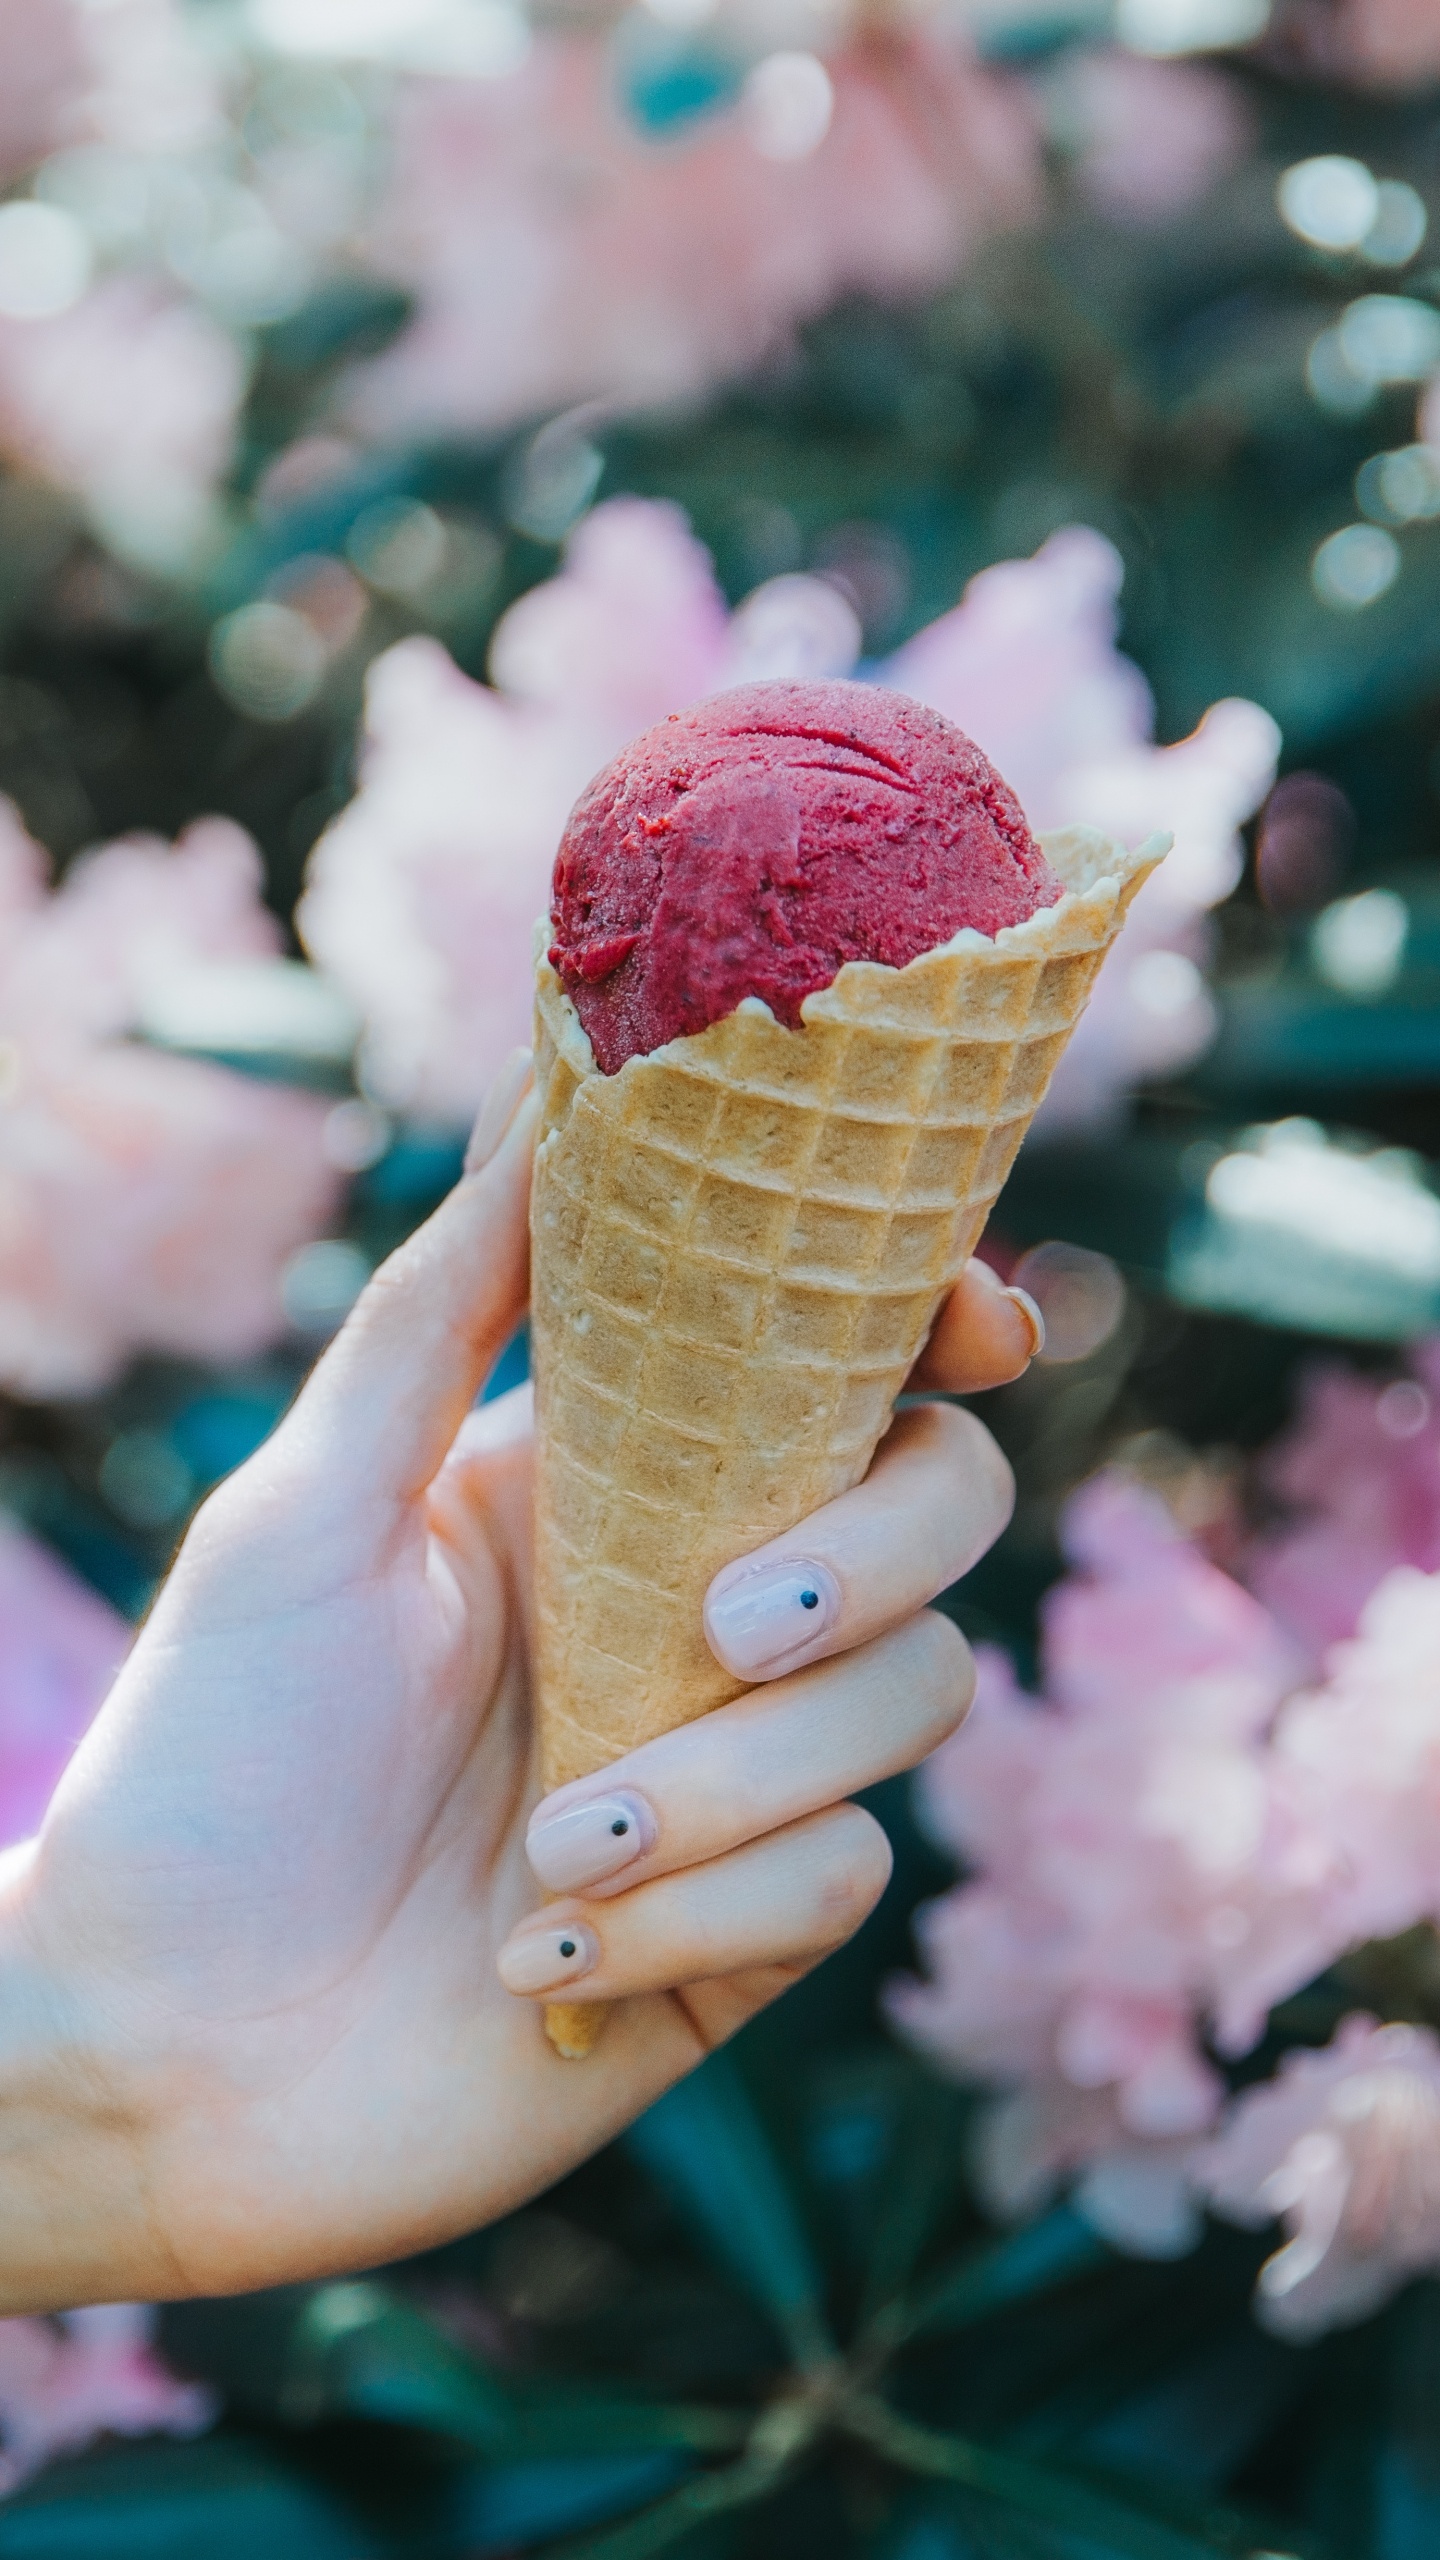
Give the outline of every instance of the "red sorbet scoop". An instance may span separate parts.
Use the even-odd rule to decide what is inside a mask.
[[[570,816],[554,870],[550,959],[572,1000],[603,1072],[728,1016],[747,995],[763,999],[780,1021],[798,1028],[803,998],[830,984],[846,961],[871,960],[899,968],[969,926],[988,936],[1059,900],[1064,885],[1043,858],[1014,795],[971,739],[934,711],[899,693],[858,682],[772,682],[733,688],[643,733],[592,782]]]

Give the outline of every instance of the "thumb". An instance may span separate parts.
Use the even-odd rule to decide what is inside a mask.
[[[380,1266],[313,1372],[282,1428],[292,1456],[309,1457],[331,1481],[339,1470],[356,1486],[400,1506],[418,1497],[435,1477],[481,1384],[524,1316],[528,1294],[528,1204],[538,1103],[529,1051],[518,1051],[506,1063],[480,1112],[461,1179],[436,1212]]]

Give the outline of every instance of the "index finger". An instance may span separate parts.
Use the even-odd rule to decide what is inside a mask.
[[[1045,1347],[1045,1325],[1039,1307],[1025,1290],[1006,1286],[992,1269],[980,1259],[970,1260],[939,1312],[928,1342],[910,1378],[909,1388],[954,1393],[977,1392],[1013,1381]]]

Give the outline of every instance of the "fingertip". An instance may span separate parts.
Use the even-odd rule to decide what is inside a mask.
[[[478,1173],[489,1163],[509,1131],[521,1102],[534,1083],[534,1058],[528,1046],[518,1046],[507,1055],[481,1103],[466,1148],[462,1171],[467,1177]]]
[[[980,1392],[1018,1379],[1044,1346],[1045,1330],[1040,1308],[1025,1290],[1007,1286],[989,1265],[972,1258],[943,1305],[914,1375],[914,1383],[952,1393]]]

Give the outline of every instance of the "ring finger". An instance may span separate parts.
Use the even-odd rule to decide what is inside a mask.
[[[609,2000],[706,1982],[761,1966],[807,1966],[838,1946],[863,1922],[885,1888],[891,1865],[889,1845],[879,1824],[858,1806],[843,1803],[706,1862],[658,1877],[613,1900],[571,1900],[548,1905],[514,1930],[497,1958],[501,1981],[514,1995],[566,1999],[582,1982],[584,2000]]]

